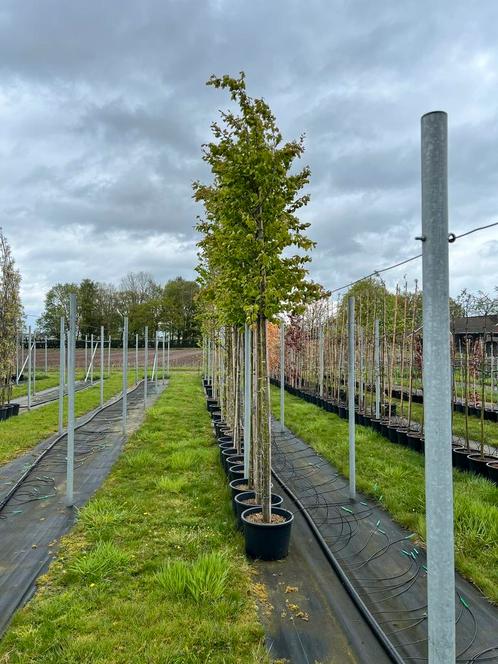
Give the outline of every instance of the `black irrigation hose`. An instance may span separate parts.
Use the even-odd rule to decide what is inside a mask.
[[[55,438],[50,445],[47,446],[17,480],[4,497],[0,501],[0,512],[2,511],[24,481],[33,470],[54,447],[59,442],[67,435],[67,431],[66,431]],[[86,420],[75,427],[75,431],[92,421],[96,416],[117,403],[122,399],[122,394],[121,396],[98,409]],[[141,381],[134,387],[128,391],[128,394],[133,394],[141,385],[143,381]]]
[[[331,551],[317,527],[304,506],[299,499],[285,483],[280,478],[273,469],[272,473],[291,499],[297,506],[308,524],[320,547],[351,598],[367,622],[382,646],[393,662],[397,664],[405,664],[405,662],[401,657],[378,623],[376,619],[361,598]]]

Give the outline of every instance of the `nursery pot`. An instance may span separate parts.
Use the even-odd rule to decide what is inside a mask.
[[[7,407],[3,406],[1,407],[0,408],[0,421],[5,420],[6,420],[8,415],[8,411]]]
[[[245,471],[243,462],[242,464],[237,464],[227,465],[227,471],[229,482],[233,481],[235,479],[244,477],[244,473]]]
[[[387,424],[387,432],[389,440],[393,443],[397,443],[397,431],[395,427],[391,425]]]
[[[481,475],[488,476],[487,464],[496,462],[497,458],[490,455],[485,455],[481,457],[480,453],[476,452],[468,455],[468,459],[469,469],[475,473]]]
[[[255,523],[250,521],[249,517],[253,514],[261,513],[261,507],[256,506],[245,510],[241,516],[244,531],[246,547],[246,553],[249,557],[264,560],[278,560],[286,557],[288,553],[292,523],[294,517],[292,513],[287,510],[280,507],[272,508],[272,513],[286,519],[281,523]]]
[[[242,531],[242,523],[241,516],[244,511],[251,507],[261,507],[260,505],[248,504],[242,501],[250,500],[255,498],[255,492],[250,490],[249,491],[239,492],[233,499],[233,504],[235,513],[237,520],[237,528]],[[281,506],[283,499],[280,495],[271,493],[271,502],[272,506],[277,507]]]
[[[372,417],[370,424],[374,431],[379,432],[380,432],[381,422],[380,420],[373,418]]]
[[[222,446],[220,445],[226,446],[228,442],[229,443],[233,444],[233,440],[232,436],[226,435],[217,438],[218,445]]]
[[[498,484],[498,461],[495,461],[491,463],[487,463],[487,474],[488,478],[496,484]]]
[[[208,397],[206,400],[206,406],[208,410],[209,411],[216,410],[218,407],[218,400],[212,397]]]
[[[423,449],[423,443],[420,434],[417,432],[412,432],[408,431],[405,433],[406,445],[417,452],[421,452]]]
[[[239,465],[244,463],[244,455],[242,454],[235,454],[233,455],[228,457],[226,463],[228,471],[230,467],[234,465]]]
[[[214,423],[221,422],[221,411],[211,411],[211,417]]]
[[[396,442],[401,445],[407,445],[407,440],[406,438],[407,434],[407,430],[403,428],[400,428],[396,429],[396,435],[397,439]]]
[[[454,464],[457,467],[461,470],[469,471],[469,462],[468,457],[470,450],[463,446],[461,447],[454,447],[452,450],[452,456]]]
[[[347,417],[347,410],[345,406],[341,405],[338,406],[338,411],[339,415],[342,419],[346,419]]]
[[[231,491],[232,499],[232,503],[235,512],[235,505],[234,500],[235,496],[241,493],[249,490],[249,479],[245,477],[240,478],[230,481],[229,486]],[[238,488],[242,486],[244,488]]]
[[[229,448],[225,448],[221,449],[221,459],[223,467],[225,470],[226,473],[227,471],[227,461],[228,457],[232,456],[238,453],[238,450],[234,447],[227,447]]]
[[[12,414],[14,415],[12,416],[17,416],[19,415],[20,405],[19,403],[12,403],[11,406],[13,410]]]

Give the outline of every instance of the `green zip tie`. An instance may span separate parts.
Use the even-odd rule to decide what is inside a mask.
[[[409,557],[411,557],[411,555],[408,551],[404,550],[402,550],[401,553],[406,556]]]
[[[342,509],[347,512],[353,514],[353,511],[350,509],[346,507],[342,506],[341,505],[341,509]]]
[[[468,604],[464,598],[460,595],[459,594],[459,598],[461,602],[464,606],[466,608],[469,610],[470,610],[470,608]]]
[[[411,554],[410,554],[413,559],[416,560],[416,556],[414,552],[412,550]]]
[[[383,534],[387,536],[387,533],[383,530],[379,528],[378,527],[378,531]]]
[[[376,528],[377,527],[380,525],[381,521],[379,519],[376,524]]]
[[[362,502],[361,500],[360,504],[364,506],[368,507],[368,504],[366,502]]]
[[[414,552],[418,555],[419,555],[419,551],[415,548],[414,547]]]
[[[415,533],[412,533],[408,535],[403,538],[404,539],[406,540],[415,537]]]
[[[426,565],[422,565],[422,567],[426,573],[428,571]]]

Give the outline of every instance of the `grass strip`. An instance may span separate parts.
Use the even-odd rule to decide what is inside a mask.
[[[0,465],[5,464],[35,446],[39,441],[52,435],[58,430],[58,402],[54,401],[45,405],[23,413],[16,417],[12,417],[0,423]],[[100,404],[100,384],[96,383],[93,387],[75,393],[75,416],[79,417],[92,410]],[[122,373],[115,373],[104,381],[104,400],[108,400],[113,396],[118,394],[122,388]],[[67,406],[67,395],[64,400],[64,421],[66,424]],[[130,375],[128,385],[133,384],[134,376]]]
[[[420,541],[424,542],[426,534],[425,510],[424,457],[413,450],[391,443],[368,427],[357,426],[356,447],[357,486],[360,491],[378,501],[398,523],[417,533]],[[455,557],[457,570],[477,586],[493,603],[498,604],[498,487],[484,478],[454,470],[454,507]],[[348,422],[339,417],[286,392],[285,397],[285,423],[294,433],[335,466],[342,475],[348,477]],[[272,387],[272,410],[275,417],[279,417],[279,388]]]
[[[102,488],[81,512],[75,530],[63,539],[58,558],[42,581],[34,599],[18,613],[0,645],[0,663],[125,664],[252,664],[268,662],[262,642],[262,629],[258,622],[255,604],[250,595],[250,568],[242,554],[242,539],[235,531],[226,483],[220,465],[198,375],[174,372],[169,387],[147,414],[144,425],[132,436]]]

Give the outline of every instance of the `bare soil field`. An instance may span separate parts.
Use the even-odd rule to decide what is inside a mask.
[[[181,367],[196,368],[200,366],[202,359],[202,350],[197,348],[170,349],[170,368]],[[48,365],[49,371],[59,368],[59,353],[58,349],[49,349],[47,353]],[[122,349],[111,348],[111,368],[117,369],[122,367],[123,353]],[[78,348],[76,352],[76,369],[82,369],[85,367],[85,349]],[[130,371],[135,369],[135,349],[130,348],[128,355],[128,366]],[[37,357],[37,369],[40,370],[44,369],[44,351],[38,348]],[[138,362],[140,367],[144,367],[145,349],[140,347],[138,354]],[[154,357],[154,349],[149,348],[148,359],[148,365],[151,369]],[[97,350],[95,361],[95,371],[100,365],[100,350]],[[108,348],[106,346],[104,359],[106,370],[108,363]],[[162,367],[162,349],[160,346],[159,351],[159,367]],[[165,350],[165,366],[167,361],[167,350]],[[88,350],[88,362],[90,357],[90,350]]]

